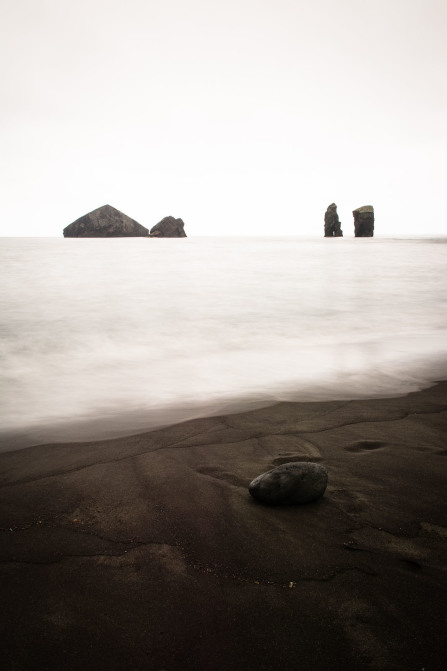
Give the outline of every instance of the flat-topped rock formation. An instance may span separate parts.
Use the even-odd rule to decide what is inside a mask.
[[[184,221],[180,218],[175,218],[171,216],[167,216],[154,226],[150,229],[150,237],[187,237],[184,228]]]
[[[149,234],[149,230],[117,209],[107,204],[94,210],[78,219],[66,227],[63,231],[64,237],[86,237],[93,238],[120,237],[147,237]]]
[[[354,223],[355,237],[373,237],[374,231],[374,208],[370,204],[359,208],[353,211]]]
[[[343,232],[341,228],[341,224],[337,211],[337,207],[335,203],[332,203],[327,209],[324,218],[324,233],[325,237],[343,237]]]

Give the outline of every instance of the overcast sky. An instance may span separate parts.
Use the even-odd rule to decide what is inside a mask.
[[[60,236],[65,225],[107,202],[149,228],[167,215],[184,218],[187,235],[322,235],[324,213],[329,203],[336,202],[345,236],[353,236],[352,209],[369,203],[375,207],[377,234],[447,234],[446,196],[447,172],[447,0],[88,0],[0,0],[1,14],[0,235]]]

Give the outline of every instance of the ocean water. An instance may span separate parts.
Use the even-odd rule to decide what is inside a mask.
[[[270,404],[278,400],[322,400],[396,396],[420,389],[447,377],[447,239],[367,239],[279,238],[96,239],[4,238],[0,240],[1,401],[1,443],[4,450],[55,440],[84,440],[137,432],[193,417]]]

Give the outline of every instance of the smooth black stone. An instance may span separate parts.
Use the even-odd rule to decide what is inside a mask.
[[[322,497],[326,489],[328,480],[328,473],[325,467],[313,462],[289,462],[260,475],[249,484],[249,492],[251,496],[262,503],[273,505],[289,505],[310,503]]]

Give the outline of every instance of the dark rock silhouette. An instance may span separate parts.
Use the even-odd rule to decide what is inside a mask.
[[[167,216],[154,226],[150,229],[150,237],[187,237],[184,228],[184,223],[182,219],[178,218],[177,219],[171,216]]]
[[[114,237],[145,237],[149,235],[148,229],[115,208],[109,205],[104,205],[81,217],[66,227],[63,231],[64,237],[93,237],[97,238]]]
[[[374,231],[374,208],[370,204],[359,208],[353,211],[355,237],[373,237]]]
[[[341,224],[337,211],[337,207],[335,203],[332,203],[327,209],[324,218],[324,233],[325,237],[343,237],[343,232],[341,228]]]

